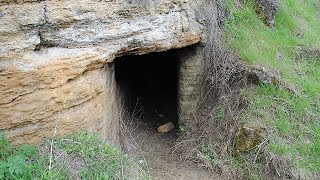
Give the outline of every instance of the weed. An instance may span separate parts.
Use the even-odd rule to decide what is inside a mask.
[[[99,136],[93,133],[82,131],[82,132],[69,136],[62,138],[57,139],[56,146],[60,149],[64,151],[68,154],[74,154],[79,156],[83,158],[86,164],[81,170],[80,168],[79,177],[83,179],[121,179],[125,178],[124,170],[129,164],[128,157],[123,153],[117,149],[109,146],[103,142]]]
[[[45,164],[45,159],[41,158],[37,155],[37,147],[29,145],[24,145],[14,148],[7,138],[6,138],[4,134],[0,134],[0,179],[53,179],[51,178],[58,179],[64,179],[65,176],[59,176],[57,172],[53,171],[50,173],[48,173]]]
[[[14,148],[4,134],[0,134],[0,179],[80,179],[129,179],[126,176],[127,171],[130,166],[130,162],[127,155],[115,148],[111,147],[102,141],[100,137],[96,134],[85,131],[65,137],[56,138],[52,140],[46,140],[39,147],[30,145],[22,145]],[[53,150],[52,167],[50,170],[49,165],[50,145]]]
[[[320,174],[319,161],[319,143],[320,137],[318,131],[320,127],[319,121],[320,113],[320,83],[319,79],[320,75],[320,57],[309,52],[305,53],[300,53],[301,49],[320,49],[320,24],[318,23],[319,11],[316,9],[320,6],[320,1],[310,0],[282,0],[276,19],[275,29],[271,29],[264,25],[263,23],[255,13],[251,1],[246,1],[239,7],[235,7],[236,5],[233,0],[228,0],[228,8],[231,18],[225,22],[226,32],[229,46],[236,50],[242,59],[252,64],[257,64],[276,69],[280,72],[283,80],[294,85],[298,89],[297,94],[292,95],[284,91],[271,86],[260,86],[254,89],[247,90],[242,94],[251,100],[251,104],[241,116],[241,121],[248,122],[257,122],[261,124],[265,124],[273,134],[272,139],[267,147],[268,153],[274,153],[277,158],[289,159],[293,169],[299,169],[299,172],[307,171],[316,176]],[[292,170],[288,170],[282,174],[277,174],[285,177],[295,177],[296,175]],[[247,159],[251,156],[247,154]]]
[[[206,65],[202,96],[203,100],[199,115],[192,116],[188,126],[192,132],[189,139],[185,139],[179,143],[189,143],[192,148],[188,149],[189,156],[201,161],[202,165],[208,168],[212,168],[218,172],[229,178],[243,178],[254,179],[279,178],[316,179],[320,177],[319,161],[320,121],[320,52],[320,26],[318,22],[320,2],[316,0],[285,0],[281,1],[274,29],[267,27],[255,12],[252,1],[226,0],[217,2],[223,2],[228,12],[228,19],[224,21],[225,34],[227,43],[240,58],[228,51],[217,20],[221,18],[217,4],[210,4],[213,9],[209,9],[207,17],[208,25],[208,33],[204,61]],[[246,75],[242,64],[237,61],[241,58],[248,64],[255,64],[277,70],[280,74],[282,82],[293,85],[296,89],[296,93],[291,93],[270,85],[260,85],[253,88],[242,89],[239,94],[239,87],[245,87]],[[233,139],[236,128],[240,123],[249,123],[258,124],[266,128],[268,132],[268,140],[260,146],[249,152],[241,154],[237,157],[232,157],[233,151]]]

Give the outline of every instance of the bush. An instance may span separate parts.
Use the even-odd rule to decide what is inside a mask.
[[[0,179],[32,179],[36,177],[44,177],[40,172],[45,172],[45,168],[42,165],[41,159],[37,158],[37,149],[35,146],[27,145],[23,145],[13,149],[12,145],[3,133],[1,133],[0,136]]]

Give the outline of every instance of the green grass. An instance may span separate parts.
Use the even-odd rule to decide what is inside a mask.
[[[269,150],[279,156],[289,156],[292,160],[293,167],[313,172],[320,173],[320,59],[315,57],[310,57],[296,58],[300,48],[311,48],[320,49],[320,25],[319,21],[320,13],[320,1],[316,0],[281,0],[279,11],[276,17],[276,23],[273,29],[266,26],[253,9],[253,5],[250,0],[243,4],[241,8],[236,8],[233,0],[227,0],[227,7],[231,15],[229,20],[225,23],[229,46],[235,50],[246,63],[251,64],[258,64],[279,71],[284,82],[294,85],[298,94],[291,94],[285,91],[272,86],[260,86],[253,90],[247,90],[242,94],[251,99],[252,104],[242,115],[242,121],[247,122],[254,121],[266,126],[272,134],[272,139],[268,146]]]
[[[125,174],[124,169],[129,166],[129,161],[128,156],[117,149],[111,147],[103,142],[99,136],[93,133],[89,133],[84,131],[73,135],[59,139],[58,138],[56,142],[58,147],[63,150],[69,154],[75,154],[83,158],[87,165],[86,167],[80,170],[79,175],[80,179],[128,179]]]
[[[77,157],[83,160],[83,166],[77,171],[77,177],[83,179],[102,179],[106,180],[111,179],[130,179],[127,174],[133,166],[127,155],[116,148],[111,147],[107,144],[103,142],[101,138],[97,134],[84,131],[65,137],[56,138],[52,141],[48,139],[43,142],[40,146],[24,145],[14,148],[7,138],[2,134],[0,134],[0,179],[72,179],[69,170],[73,164],[62,164],[63,158]],[[58,148],[63,157],[53,157],[51,168],[49,171],[50,153],[51,142],[53,142],[55,152]],[[150,177],[143,172],[140,172],[139,179],[149,179]],[[42,152],[37,150],[42,148],[39,146],[50,147],[42,149]]]
[[[4,135],[5,134],[0,134],[0,179],[64,179],[65,174],[59,174],[57,171],[53,170],[49,172],[46,167],[46,160],[38,156],[37,151],[37,147],[29,145],[23,145],[16,148],[13,148],[12,144],[8,140]]]

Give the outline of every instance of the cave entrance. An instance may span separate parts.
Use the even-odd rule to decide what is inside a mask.
[[[118,91],[123,99],[125,100],[125,104],[131,114],[142,113],[140,120],[145,122],[150,127],[155,128],[168,122],[173,122],[177,127],[178,120],[177,107],[178,69],[178,57],[176,51],[166,51],[168,52],[152,53],[145,55],[136,55],[120,57],[115,60],[115,75]]]

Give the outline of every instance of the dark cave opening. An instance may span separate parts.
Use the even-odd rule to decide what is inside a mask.
[[[155,127],[169,122],[178,123],[177,104],[178,74],[178,57],[176,51],[166,51],[168,52],[154,53],[143,55],[136,55],[120,57],[115,60],[115,76],[117,84],[117,87],[122,97],[125,101],[126,108],[130,111],[131,114],[140,109],[144,110],[141,120],[145,122],[150,126]]]

